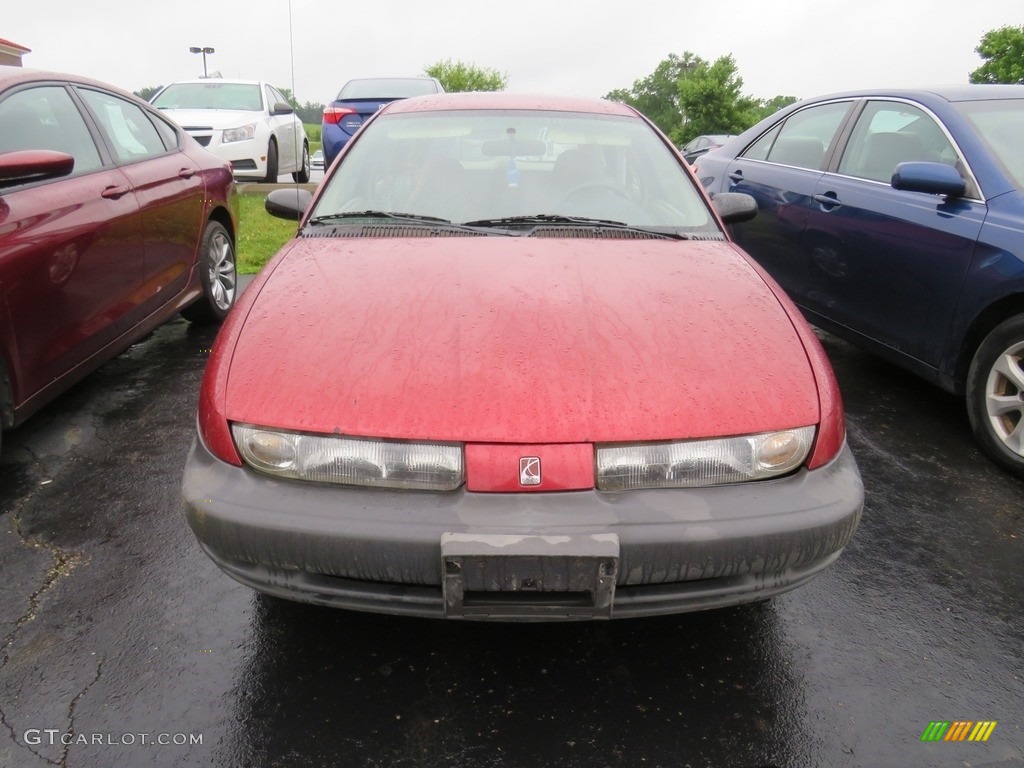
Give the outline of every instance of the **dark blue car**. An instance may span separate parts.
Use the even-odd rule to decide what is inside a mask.
[[[713,152],[696,159],[695,172],[709,192],[743,192],[757,199],[759,212],[753,220],[731,226],[738,243],[773,275],[813,323],[904,366],[946,390],[964,397],[973,430],[984,451],[1008,471],[1024,478],[1024,147],[1024,85],[972,85],[926,90],[895,90],[836,94],[799,102],[768,118]]]
[[[322,142],[326,169],[330,166],[337,155],[366,119],[386,104],[398,99],[444,92],[443,87],[437,79],[429,77],[410,77],[406,78],[375,78],[353,79],[346,83],[333,101],[324,108],[322,122]]]

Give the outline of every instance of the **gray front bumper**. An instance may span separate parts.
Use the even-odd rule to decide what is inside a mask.
[[[705,609],[764,599],[801,585],[835,560],[855,532],[863,505],[863,486],[848,445],[830,465],[772,481],[698,489],[634,491],[612,494],[595,491],[520,494],[399,492],[331,486],[276,479],[218,461],[197,439],[187,460],[183,482],[186,517],[206,553],[229,575],[252,588],[280,597],[352,609],[443,618],[441,539],[444,534],[496,534],[546,536],[617,535],[621,547],[611,617],[654,615]]]

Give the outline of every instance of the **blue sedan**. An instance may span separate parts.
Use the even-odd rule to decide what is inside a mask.
[[[444,88],[437,79],[429,77],[408,77],[404,78],[363,78],[350,80],[342,88],[335,99],[324,108],[322,119],[322,138],[325,168],[329,167],[348,141],[369,117],[386,104],[399,99],[443,92]]]
[[[889,90],[837,94],[802,101],[769,117],[715,151],[697,159],[695,170],[708,192],[745,192],[758,200],[759,214],[748,222],[732,225],[733,236],[786,290],[811,322],[893,361],[966,400],[970,422],[980,446],[998,465],[1024,478],[1024,146],[1024,85],[972,85],[926,90]]]

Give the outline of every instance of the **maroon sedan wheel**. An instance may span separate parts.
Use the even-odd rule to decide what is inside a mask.
[[[197,302],[182,310],[181,314],[191,322],[200,323],[218,322],[224,319],[234,304],[236,296],[237,275],[234,248],[230,235],[222,225],[216,222],[209,222],[204,233],[201,248],[202,253],[200,266],[203,295]]]

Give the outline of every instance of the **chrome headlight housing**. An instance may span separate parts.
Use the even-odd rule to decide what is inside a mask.
[[[810,426],[782,431],[717,439],[670,442],[604,445],[597,448],[597,488],[603,491],[618,491],[655,488],[687,488],[739,483],[776,477],[792,471],[804,463],[813,443],[816,428]]]
[[[247,465],[258,471],[279,477],[325,483],[409,490],[452,491],[464,483],[463,448],[461,444],[383,440],[292,432],[241,424],[232,424],[232,433],[240,455]]]
[[[238,127],[224,130],[222,136],[221,143],[224,144],[254,139],[256,132],[256,122]]]

